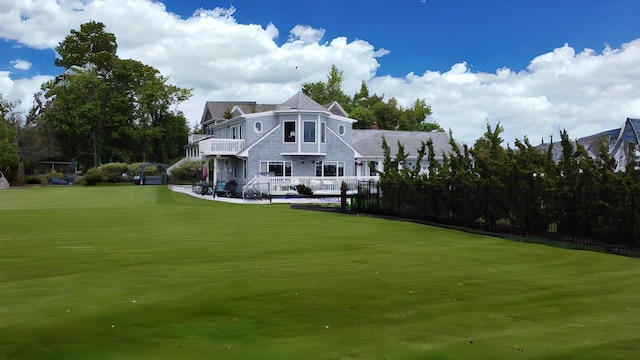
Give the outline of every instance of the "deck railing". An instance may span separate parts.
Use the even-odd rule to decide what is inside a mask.
[[[211,138],[200,141],[199,146],[199,150],[202,155],[234,155],[244,149],[245,140],[241,139],[213,139]]]
[[[312,190],[314,195],[340,195],[343,181],[346,185],[348,194],[352,195],[357,193],[358,183],[361,181],[378,181],[378,176],[324,177],[301,177],[297,176],[287,177],[277,177],[261,176],[252,180],[244,189],[245,194],[263,194],[277,196],[298,194],[297,190],[297,186],[301,184],[307,186]]]

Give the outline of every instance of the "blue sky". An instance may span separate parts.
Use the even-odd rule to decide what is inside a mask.
[[[483,133],[487,122],[503,124],[507,141],[528,136],[533,142],[565,128],[576,137],[621,126],[626,117],[640,117],[640,95],[638,66],[640,47],[640,1],[618,0],[509,1],[505,0],[292,1],[288,0],[270,1],[247,0],[229,1],[73,0],[5,0],[0,5],[0,75],[0,93],[26,102],[41,81],[60,72],[53,64],[55,45],[74,28],[91,19],[104,22],[108,30],[116,34],[120,57],[132,57],[158,68],[180,86],[194,88],[195,97],[181,106],[191,124],[196,123],[206,100],[252,100],[275,103],[285,101],[302,82],[324,80],[333,63],[345,73],[345,91],[353,93],[363,80],[377,93],[395,97],[403,104],[409,105],[417,98],[424,98],[434,109],[432,120],[453,131],[460,140],[471,143]]]

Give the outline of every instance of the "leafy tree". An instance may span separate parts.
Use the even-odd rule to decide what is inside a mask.
[[[49,98],[40,121],[55,135],[60,145],[63,157],[80,159],[97,167],[101,155],[125,162],[142,160],[164,162],[179,156],[190,132],[184,115],[174,107],[191,96],[191,90],[177,87],[168,83],[168,78],[162,76],[158,70],[135,60],[118,58],[116,54],[117,44],[114,34],[105,32],[105,27],[103,23],[90,22],[80,26],[80,31],[74,30],[56,47],[61,57],[56,60],[56,65],[64,67],[66,71],[55,79],[41,86]]]
[[[503,187],[506,183],[504,176],[506,173],[506,151],[502,146],[503,140],[500,136],[504,130],[498,123],[493,130],[488,122],[484,136],[477,140],[471,152],[475,162],[475,170],[478,174],[481,180],[481,185],[496,187]]]
[[[363,80],[360,89],[351,99],[342,89],[343,74],[334,64],[326,82],[303,83],[303,92],[320,104],[327,104],[336,100],[352,118],[359,121],[354,124],[354,128],[366,129],[375,124],[379,129],[396,130],[429,131],[444,131],[437,123],[427,122],[427,116],[431,114],[431,108],[424,99],[416,99],[412,107],[404,108],[399,105],[397,99],[392,97],[387,102],[383,101],[384,96],[380,96],[376,94],[371,95],[366,84]]]
[[[76,67],[84,67],[88,64],[92,64],[102,70],[107,70],[113,62],[116,57],[117,46],[115,34],[105,32],[105,25],[99,22],[91,21],[80,25],[80,31],[72,29],[69,35],[56,47],[56,51],[61,57],[55,59],[55,65],[69,69]]]
[[[8,118],[13,111],[15,104],[5,99],[0,92],[0,164],[3,170],[5,166],[9,166],[15,164],[17,161],[17,152],[13,140],[15,133],[14,129],[8,124]]]
[[[336,100],[341,106],[346,107],[350,106],[350,97],[343,92],[342,88],[343,76],[343,72],[339,71],[337,67],[333,65],[325,83],[321,82],[303,84],[303,92],[320,104],[328,104]]]
[[[34,94],[34,104],[30,110],[26,113],[15,109],[19,104],[18,102],[7,102],[0,99],[2,110],[2,116],[4,120],[2,126],[8,130],[7,134],[10,134],[7,138],[9,146],[7,154],[12,155],[17,163],[16,185],[20,186],[25,184],[25,163],[33,163],[56,155],[57,151],[52,137],[45,129],[37,126],[37,118],[39,115],[41,103],[39,100],[40,93]]]

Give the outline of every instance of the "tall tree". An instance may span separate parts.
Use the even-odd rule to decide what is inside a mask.
[[[4,121],[3,124],[9,131],[10,137],[8,138],[10,147],[10,153],[15,154],[15,160],[17,164],[16,185],[20,186],[25,183],[25,163],[33,163],[57,155],[57,150],[54,139],[49,132],[42,127],[37,126],[37,119],[40,113],[42,103],[40,100],[40,93],[34,94],[34,103],[30,110],[26,113],[16,109],[18,102],[11,103],[6,101],[2,106],[3,117]]]
[[[342,91],[343,73],[334,64],[326,82],[303,83],[303,91],[318,103],[326,104],[336,100],[351,117],[359,121],[354,124],[354,128],[364,129],[376,126],[381,129],[394,130],[427,131],[444,131],[437,122],[427,122],[427,116],[431,114],[431,108],[424,99],[417,99],[411,107],[403,108],[393,96],[387,102],[383,101],[384,96],[380,96],[376,94],[371,95],[366,84],[363,80],[360,90],[351,98]]]
[[[102,23],[91,22],[81,25],[80,31],[73,30],[57,48],[61,58],[56,59],[56,64],[65,68],[65,72],[53,80],[43,85],[43,89],[51,101],[46,106],[41,121],[56,135],[66,158],[78,158],[97,167],[101,155],[120,161],[167,161],[175,158],[186,141],[189,130],[186,117],[174,107],[191,96],[191,90],[177,87],[168,83],[168,78],[162,76],[158,70],[135,60],[118,58],[116,54],[117,44],[114,34],[105,32],[105,27]]]
[[[17,161],[17,152],[13,140],[15,133],[12,127],[8,123],[8,119],[13,111],[15,106],[15,104],[5,99],[0,92],[0,166],[3,166],[0,170],[5,168],[5,166],[13,166]]]
[[[106,32],[104,23],[91,21],[80,25],[80,31],[72,29],[69,35],[56,47],[56,51],[61,57],[55,59],[55,65],[69,69],[76,67],[84,67],[91,63],[100,70],[108,70],[116,56],[117,47],[116,38],[114,34]]]
[[[335,65],[333,65],[329,74],[328,74],[326,83],[322,82],[308,83],[303,84],[303,92],[320,104],[327,104],[336,101],[342,106],[349,108],[351,100],[349,96],[344,93],[342,89],[343,78],[343,72],[338,69]]]

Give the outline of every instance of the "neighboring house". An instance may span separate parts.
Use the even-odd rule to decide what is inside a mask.
[[[405,154],[407,154],[407,165],[413,169],[417,161],[418,152],[423,142],[425,143],[430,139],[432,140],[436,158],[438,162],[442,163],[444,159],[443,155],[448,154],[452,152],[449,135],[444,132],[395,131],[393,130],[353,130],[352,145],[360,155],[356,160],[356,176],[370,176],[372,168],[378,171],[383,171],[384,154],[382,146],[383,136],[390,150],[390,156],[394,159],[398,152],[398,142],[403,145]],[[428,152],[425,152],[424,157],[419,165],[423,174],[428,173]]]
[[[353,130],[353,124],[357,121],[350,118],[337,102],[324,106],[319,104],[300,91],[284,103],[277,105],[260,105],[253,102],[207,102],[201,122],[206,134],[191,135],[186,150],[187,160],[206,159],[212,172],[209,180],[214,183],[234,181],[237,185],[237,192],[248,198],[262,194],[283,195],[297,193],[296,185],[303,184],[311,188],[315,194],[338,195],[343,181],[351,192],[357,190],[357,181],[378,179],[373,169],[381,171],[384,158],[382,148],[382,136],[386,138],[391,150],[391,156],[396,156],[398,140],[403,143],[410,163],[416,161],[417,150],[422,142],[432,138],[440,161],[443,153],[450,153],[449,138],[446,133],[436,133],[378,130]],[[421,164],[422,169],[427,169],[428,165],[426,157]],[[224,119],[223,113],[232,114],[232,119]]]
[[[579,138],[572,142],[574,151],[578,143],[584,147],[591,158],[598,158],[600,142],[602,139],[607,146],[609,155],[616,160],[616,171],[625,171],[628,163],[635,164],[636,169],[640,168],[639,160],[640,154],[639,150],[640,138],[640,119],[633,119],[627,118],[623,127]],[[555,142],[551,144],[552,146],[552,157],[555,162],[559,163],[562,157],[562,147],[560,142]],[[549,144],[542,144],[537,147],[542,151],[548,151]]]

